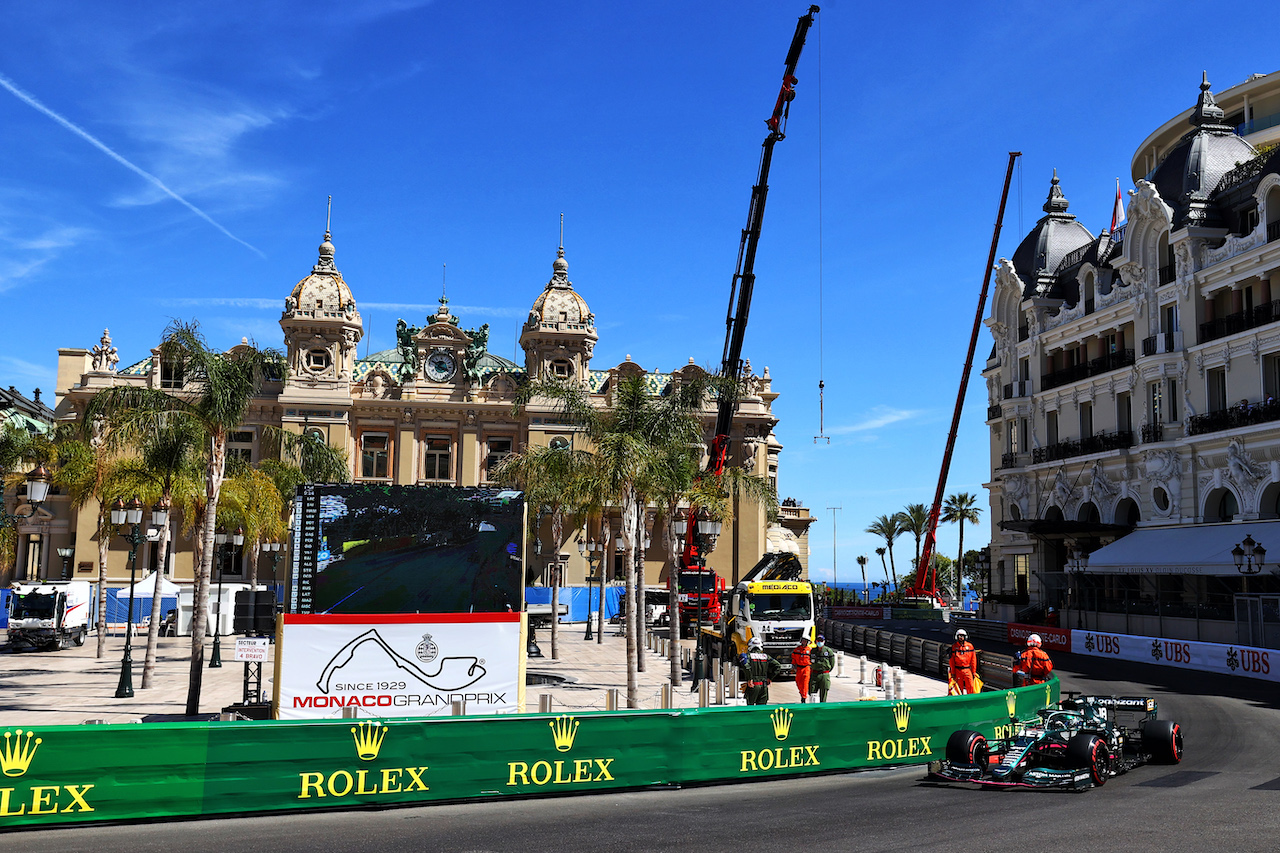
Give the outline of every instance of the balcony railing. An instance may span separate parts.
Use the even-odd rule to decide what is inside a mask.
[[[1142,343],[1143,356],[1150,356],[1163,353],[1173,352],[1181,348],[1180,332],[1163,332],[1144,339]]]
[[[1250,310],[1242,311],[1200,324],[1199,331],[1199,342],[1203,343],[1273,322],[1280,318],[1280,300],[1273,301],[1256,306]]]
[[[1026,325],[1021,325],[1018,330],[1018,342],[1026,342],[1029,338],[1029,327]]]
[[[1002,455],[1001,462],[1001,468],[1009,468],[1017,466],[1017,458],[1018,454],[1014,453],[1006,453]]]
[[[1002,414],[1002,408],[1000,404],[996,403],[988,407],[987,414],[987,418],[989,421],[999,419]]]
[[[1143,443],[1151,443],[1163,441],[1163,424],[1156,423],[1146,425],[1141,428],[1141,439]]]
[[[1173,282],[1176,277],[1176,269],[1174,264],[1164,265],[1158,268],[1158,284],[1163,285]]]
[[[1033,393],[1031,380],[1020,380],[1003,386],[1003,400],[1014,399],[1029,396]]]
[[[1092,314],[1095,310],[1095,299],[1085,299],[1085,315]]]
[[[1078,440],[1068,440],[1032,450],[1032,463],[1049,462],[1088,454],[1132,447],[1134,443],[1132,431],[1117,431],[1112,433],[1101,432],[1092,436]]]
[[[1267,241],[1272,242],[1280,239],[1280,219],[1275,222],[1272,222],[1267,225]]]
[[[1269,398],[1266,402],[1237,405],[1226,409],[1193,416],[1187,421],[1187,436],[1222,431],[1235,428],[1280,420],[1280,404]]]
[[[1042,375],[1042,390],[1047,390],[1124,367],[1135,364],[1135,354],[1133,349],[1123,349],[1067,368]]]

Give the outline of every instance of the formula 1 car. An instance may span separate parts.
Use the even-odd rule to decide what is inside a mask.
[[[1183,737],[1178,723],[1159,719],[1154,698],[1069,695],[1056,706],[1040,710],[1034,718],[1010,721],[1009,735],[988,740],[982,733],[970,730],[958,730],[947,740],[946,759],[931,777],[932,781],[968,783],[997,788],[1045,788],[1078,791],[1105,784],[1107,779],[1149,762],[1175,764],[1182,759]]]

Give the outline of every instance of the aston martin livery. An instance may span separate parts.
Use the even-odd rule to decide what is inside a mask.
[[[1147,763],[1177,764],[1182,759],[1183,739],[1178,723],[1159,719],[1155,699],[1142,697],[1111,697],[1070,694],[1056,706],[1040,710],[1034,718],[1011,719],[1007,735],[990,739],[975,730],[960,730],[950,736],[941,768],[931,775],[931,780],[1003,788],[1052,788],[1079,791],[1105,784],[1107,779]]]

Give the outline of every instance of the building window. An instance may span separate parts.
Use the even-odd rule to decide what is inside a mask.
[[[1158,381],[1150,384],[1149,389],[1150,401],[1151,423],[1156,424],[1163,423],[1164,419],[1163,415],[1164,407],[1163,384]]]
[[[1029,593],[1029,556],[1024,554],[1014,555],[1014,566],[1016,593],[1020,596],[1027,596]]]
[[[160,385],[161,389],[181,389],[184,385],[184,372],[182,362],[161,361],[160,368]]]
[[[423,479],[437,481],[452,481],[452,441],[449,436],[437,435],[429,435],[424,438],[424,464]]]
[[[1081,439],[1091,438],[1093,435],[1093,426],[1092,403],[1082,402],[1079,405],[1079,419],[1080,435]]]
[[[307,352],[306,357],[306,365],[308,369],[313,372],[321,372],[328,369],[330,365],[330,356],[327,350],[323,349],[312,349]]]
[[[247,465],[252,465],[253,459],[254,431],[250,430],[233,431],[228,434],[226,454],[228,459],[237,458]]]
[[[1117,421],[1117,430],[1121,432],[1127,432],[1132,430],[1132,408],[1131,395],[1128,393],[1118,393],[1116,399]]]
[[[486,483],[490,478],[490,474],[502,460],[513,452],[513,439],[509,437],[491,437],[486,440],[488,450],[483,473]]]
[[[572,363],[566,360],[558,359],[550,363],[551,376],[556,379],[569,379],[572,375]]]
[[[1177,404],[1178,394],[1178,387],[1176,379],[1168,379],[1167,397],[1168,403],[1166,407],[1166,422],[1171,423],[1177,422],[1178,418],[1178,408]]]
[[[1225,410],[1228,406],[1227,390],[1225,372],[1225,368],[1214,368],[1206,371],[1206,378],[1208,397],[1209,411],[1216,412]]]
[[[361,435],[361,478],[389,479],[389,461],[390,441],[389,434],[384,432],[366,432]]]
[[[1059,440],[1058,413],[1055,409],[1045,413],[1046,433],[1046,443],[1050,445],[1057,444]]]
[[[1020,439],[1017,419],[1011,419],[1006,422],[1007,444],[1007,452],[1010,454],[1016,454],[1020,452]]]

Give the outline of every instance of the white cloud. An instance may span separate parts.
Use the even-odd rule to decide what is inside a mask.
[[[56,384],[56,370],[48,365],[42,365],[7,356],[0,356],[0,380],[5,385],[12,385],[30,399],[34,388],[39,387],[42,391],[42,398],[51,403],[52,392]]]
[[[826,431],[830,435],[849,435],[873,431],[889,425],[914,418],[924,413],[924,410],[912,410],[900,409],[884,406],[877,406],[862,420],[854,424],[835,427]]]
[[[471,315],[510,318],[515,317],[524,317],[527,313],[527,309],[484,306],[455,305],[449,304],[449,311],[456,315]],[[415,312],[433,315],[439,309],[437,304],[388,303],[366,302],[357,304],[358,309],[365,311],[396,311],[408,313]]]

